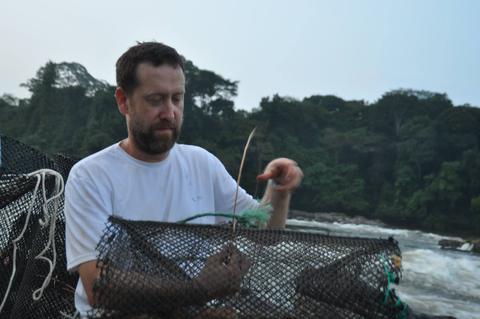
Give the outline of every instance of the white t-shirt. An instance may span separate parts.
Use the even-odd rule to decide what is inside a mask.
[[[160,162],[150,163],[137,160],[124,151],[117,143],[80,161],[71,170],[65,190],[66,243],[67,270],[73,271],[82,263],[97,259],[98,253],[95,248],[100,239],[109,216],[114,215],[125,219],[176,222],[200,213],[215,212],[232,212],[236,186],[236,182],[228,173],[223,165],[214,155],[199,147],[189,145],[177,144],[171,149],[166,159]],[[75,305],[83,317],[91,308],[88,303],[86,293],[80,279],[75,290]],[[258,207],[258,203],[241,188],[238,195],[237,210],[240,211]],[[212,224],[216,222],[215,217],[203,217],[194,220],[193,223]]]

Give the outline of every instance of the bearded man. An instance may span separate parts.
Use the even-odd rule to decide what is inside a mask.
[[[156,42],[144,42],[129,48],[116,63],[117,81],[115,96],[119,111],[126,117],[128,137],[78,162],[71,170],[65,190],[66,238],[67,267],[69,271],[77,271],[80,277],[75,294],[75,306],[82,316],[86,316],[94,302],[93,283],[99,278],[100,270],[96,262],[98,254],[95,248],[100,239],[108,217],[113,215],[125,219],[176,222],[200,213],[215,212],[232,212],[236,183],[216,157],[200,147],[176,143],[182,127],[185,88],[184,59],[172,47]],[[285,225],[291,193],[300,184],[303,174],[294,161],[284,158],[278,158],[269,163],[258,179],[274,181],[268,184],[263,201],[271,203],[273,210],[267,227],[281,228]],[[187,285],[180,283],[162,282],[161,278],[151,279],[159,286],[163,286],[181,295],[183,290],[201,287],[208,290],[208,295],[215,297],[231,290],[226,283],[240,281],[248,265],[235,250],[231,259],[237,261],[219,268],[215,275],[226,280],[211,284],[206,279],[213,263],[222,263],[221,258],[212,258],[200,275]],[[239,191],[237,203],[237,211],[257,208],[259,203],[243,190]],[[202,217],[196,223],[211,224],[217,222],[215,217]]]

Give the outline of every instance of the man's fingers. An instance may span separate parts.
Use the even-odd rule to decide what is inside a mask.
[[[230,259],[231,251],[231,246],[227,245],[219,252],[212,255],[207,259],[206,263],[210,265],[214,265],[216,264],[217,266],[222,264],[226,261]]]
[[[238,265],[241,257],[241,253],[239,252],[237,248],[235,248],[231,250],[231,259],[230,257],[232,267],[234,267]]]
[[[243,254],[237,250],[232,256],[230,265],[229,266],[234,273],[235,273],[239,280],[243,280],[242,279],[248,271],[250,269],[251,263],[247,257]]]
[[[264,181],[269,179],[272,178],[272,174],[269,172],[265,173],[263,173],[257,176],[257,180]]]
[[[303,176],[302,172],[298,166],[292,166],[289,166],[285,176],[283,178],[281,183],[277,186],[277,190],[291,190],[297,188],[300,183]]]
[[[303,174],[298,166],[294,165],[290,165],[283,167],[281,175],[273,179],[275,183],[273,186],[275,190],[280,191],[290,191],[296,189],[300,183],[303,176]]]
[[[230,245],[223,249],[229,251],[229,263],[224,265],[230,269],[230,270],[235,272],[239,271],[242,276],[248,272],[248,268],[249,270],[251,264],[247,257],[242,253],[236,247],[232,245]]]
[[[277,174],[277,169],[273,168],[267,168],[264,173],[261,174],[257,176],[257,180],[264,181],[268,180],[269,179],[275,178],[278,173]]]
[[[207,258],[206,262],[206,266],[215,265],[220,263],[222,259],[222,257],[219,252],[218,254],[215,254]]]
[[[242,254],[242,257],[239,262],[239,266],[241,273],[242,277],[247,273],[251,266],[251,262],[249,259],[249,258]]]
[[[288,159],[284,158],[280,158],[272,161],[267,166],[264,173],[257,176],[257,179],[263,181],[270,179],[274,180],[275,184],[273,189],[280,191],[289,191],[293,190],[298,187],[303,177],[303,173],[295,161]]]

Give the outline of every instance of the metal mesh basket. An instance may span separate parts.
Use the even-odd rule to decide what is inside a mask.
[[[395,262],[401,256],[397,243],[392,239],[343,238],[310,233],[276,230],[260,230],[237,227],[234,233],[230,226],[189,225],[154,222],[127,221],[112,217],[98,246],[101,274],[94,287],[96,305],[90,315],[94,317],[117,318],[392,318],[452,318],[416,315],[397,298],[390,284],[400,278],[399,266]],[[30,147],[4,136],[0,136],[0,296],[2,304],[0,318],[63,318],[74,313],[74,288],[78,280],[78,275],[66,272],[63,196],[58,197],[58,216],[54,220],[55,230],[52,237],[45,225],[46,218],[43,195],[32,199],[39,180],[29,172],[47,168],[59,172],[65,179],[76,160],[63,155],[57,155],[53,159]],[[55,191],[55,181],[47,175],[42,186],[48,198]],[[52,270],[45,259],[36,258],[46,247],[45,257],[56,262]],[[32,296],[46,283],[41,295],[36,301]]]
[[[336,237],[310,233],[279,230],[261,230],[237,228],[235,235],[230,227],[203,225],[186,225],[156,222],[128,221],[112,217],[98,246],[101,275],[95,286],[96,311],[91,316],[127,318],[142,316],[154,318],[326,318],[396,318],[403,312],[403,305],[399,306],[394,293],[389,290],[389,278],[400,275],[391,258],[401,254],[394,240]]]
[[[40,299],[35,301],[33,297],[34,292],[41,287],[49,273],[49,264],[44,260],[36,258],[47,245],[49,236],[49,227],[42,226],[40,221],[44,219],[43,205],[44,201],[43,196],[38,196],[32,201],[34,191],[38,180],[35,176],[26,175],[36,170],[48,168],[62,172],[65,179],[74,160],[60,160],[55,161],[34,149],[5,136],[0,136],[0,294],[0,302],[4,301],[0,314],[0,318],[62,318],[61,313],[74,313],[73,299],[75,286],[78,276],[66,272],[66,265],[64,243],[65,238],[63,208],[63,196],[59,198],[59,214],[55,221],[54,243],[46,253],[47,258],[53,259],[54,250],[56,255],[56,264],[49,282]],[[55,185],[52,177],[46,177],[45,182],[45,194],[48,198],[53,192]],[[15,255],[13,241],[18,238],[17,247]],[[27,214],[30,208],[32,214]]]

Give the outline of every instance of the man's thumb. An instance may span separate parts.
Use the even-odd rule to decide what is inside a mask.
[[[257,176],[257,180],[264,181],[275,177],[275,169],[268,169],[263,173]]]

